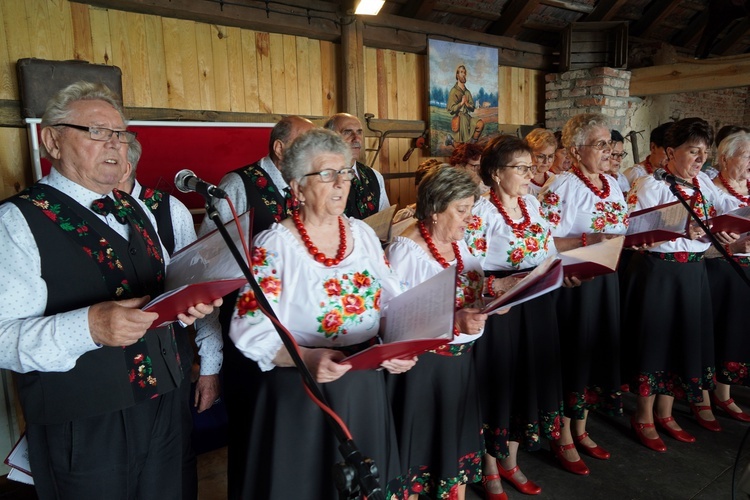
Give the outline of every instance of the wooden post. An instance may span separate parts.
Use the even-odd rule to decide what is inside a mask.
[[[340,103],[342,107],[341,110],[357,116],[364,125],[365,99],[364,69],[363,26],[361,21],[355,18],[351,23],[342,25],[341,33],[342,75],[342,90]]]

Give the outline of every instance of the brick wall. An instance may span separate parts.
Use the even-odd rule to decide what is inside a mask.
[[[627,120],[630,98],[629,100],[630,71],[604,68],[581,69],[560,73],[546,75],[545,114],[546,128],[557,130],[561,129],[567,120],[574,115],[592,112],[605,114],[611,118],[613,127],[619,130],[624,130]]]
[[[667,107],[673,111],[671,117],[680,119],[690,117],[700,117],[707,121],[717,130],[725,125],[746,124],[745,118],[748,94],[748,87],[718,90],[714,91],[673,94],[668,96]]]

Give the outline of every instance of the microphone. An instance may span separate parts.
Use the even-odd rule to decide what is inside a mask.
[[[665,181],[672,185],[678,184],[695,190],[698,190],[692,182],[686,181],[675,176],[669,173],[663,168],[659,168],[654,171],[653,176],[656,180]]]
[[[200,194],[206,198],[211,197],[222,199],[226,198],[226,193],[221,189],[213,185],[202,180],[196,176],[194,172],[188,169],[183,169],[177,173],[174,179],[174,183],[176,188],[183,193],[196,192]]]

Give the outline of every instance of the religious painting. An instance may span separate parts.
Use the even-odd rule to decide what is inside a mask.
[[[428,74],[429,118],[431,156],[450,156],[456,144],[463,142],[479,142],[496,133],[498,129],[498,50],[494,48],[428,39]]]

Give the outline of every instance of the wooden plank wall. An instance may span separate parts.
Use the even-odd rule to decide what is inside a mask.
[[[161,108],[273,114],[299,114],[323,118],[338,111],[340,48],[338,44],[304,37],[278,34],[94,7],[62,0],[25,0],[21,1],[0,1],[0,100],[15,101],[19,99],[15,65],[19,58],[32,57],[55,60],[74,59],[119,66],[123,73],[123,100],[126,107]],[[425,55],[383,49],[365,48],[365,111],[383,119],[426,120]],[[499,112],[501,123],[534,123],[543,111],[543,85],[538,87],[538,71],[504,67],[499,69],[499,91],[506,96]],[[0,126],[0,199],[13,195],[32,181],[25,129]],[[401,160],[411,144],[411,139],[392,138],[385,141],[376,166],[384,173],[412,173],[426,157],[422,151],[415,151],[407,163]],[[413,202],[415,195],[412,177],[388,180],[387,185],[390,201],[401,206]],[[368,139],[365,147],[375,147],[376,140]],[[365,158],[370,163],[372,152]]]

